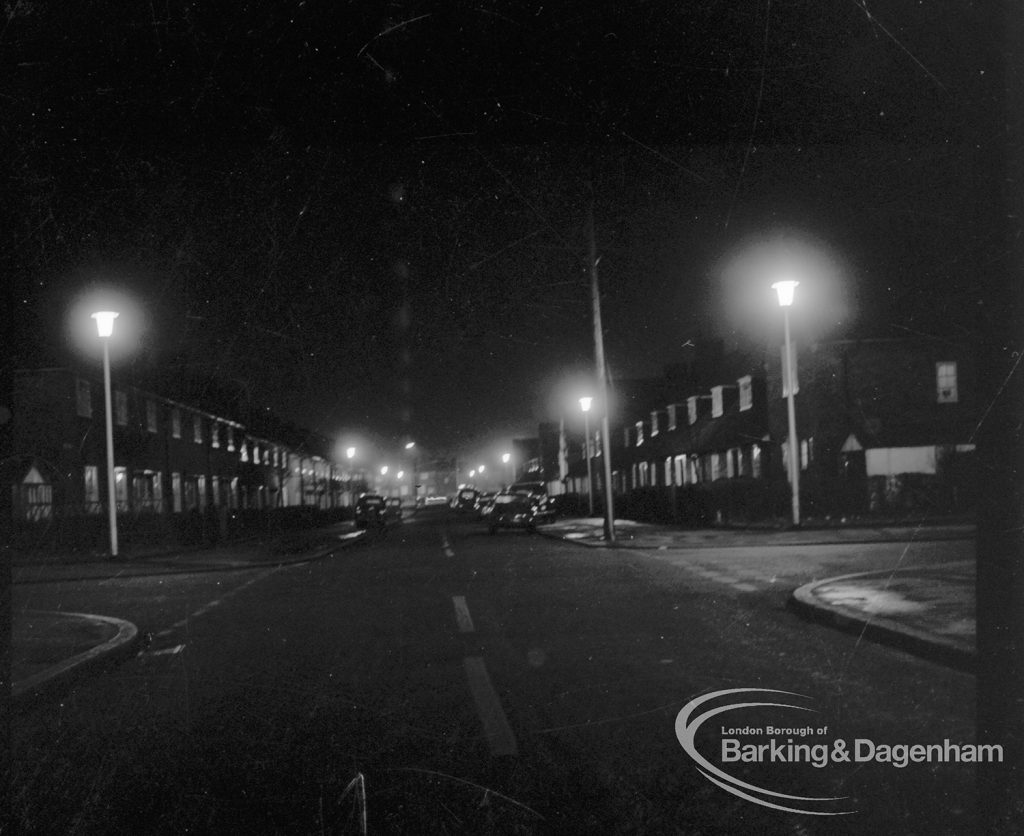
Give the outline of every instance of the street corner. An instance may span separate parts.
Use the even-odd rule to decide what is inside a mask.
[[[976,624],[973,564],[959,563],[852,574],[816,581],[796,588],[790,596],[789,607],[803,618],[904,650],[917,656],[968,672],[974,671],[976,654],[975,645]]]
[[[12,681],[11,696],[13,707],[25,707],[74,681],[78,677],[109,664],[130,657],[139,648],[141,637],[135,624],[119,618],[83,613],[35,611],[14,613],[12,624],[11,661]]]

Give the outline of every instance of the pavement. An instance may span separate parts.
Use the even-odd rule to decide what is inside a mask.
[[[974,667],[975,613],[974,562],[962,562],[855,574],[816,581],[793,590],[788,605],[802,617],[897,647],[968,672]],[[234,571],[320,559],[357,542],[364,535],[347,523],[309,531],[256,539],[205,549],[139,551],[112,561],[96,555],[14,556],[11,577],[15,584],[71,582],[174,573]],[[974,539],[974,527],[964,522],[922,525],[831,525],[793,529],[748,529],[722,528],[695,530],[617,520],[615,543],[605,542],[601,518],[565,518],[539,528],[541,534],[587,547],[650,550],[686,550],[731,547]],[[143,640],[133,623],[85,613],[24,611],[12,613],[12,704],[18,708],[41,694],[59,690],[79,676],[137,653]]]

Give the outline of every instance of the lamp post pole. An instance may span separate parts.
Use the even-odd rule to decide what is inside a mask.
[[[114,319],[118,316],[118,312],[103,311],[91,314],[96,321],[103,348],[106,449],[108,493],[108,507],[110,551],[112,557],[118,557],[117,516],[112,421],[112,405],[109,351],[109,339],[112,333]]]
[[[509,487],[514,481],[514,477],[511,453],[506,452],[502,454],[502,460],[508,467]]]
[[[785,350],[785,381],[787,388],[787,401],[789,448],[788,464],[791,493],[792,524],[797,528],[800,524],[800,506],[799,491],[800,453],[797,437],[795,410],[795,400],[796,380],[788,310],[793,302],[797,281],[790,280],[777,282],[771,286],[777,291],[780,306],[783,308],[784,320]]]
[[[580,397],[580,403],[584,418],[585,439],[584,448],[587,470],[588,516],[592,517],[594,513],[593,488],[592,465],[590,451],[589,412],[592,401],[592,397]]]

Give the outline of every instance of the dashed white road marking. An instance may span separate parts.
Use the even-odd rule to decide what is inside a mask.
[[[518,753],[517,742],[488,674],[483,659],[479,657],[468,657],[463,660],[469,685],[491,752],[493,756],[514,756]]]
[[[446,533],[442,532],[441,538],[443,551],[446,557],[451,558],[455,556],[453,549],[452,549]]]
[[[467,633],[474,632],[475,628],[464,596],[453,596],[453,601],[456,619],[460,632]]]
[[[181,652],[185,648],[185,644],[178,644],[177,646],[149,651],[147,655],[154,656],[171,655],[175,655]]]
[[[255,583],[284,568],[283,566],[277,566],[259,574],[243,584],[227,592],[219,598],[206,603],[193,612],[161,631],[154,633],[155,637],[164,638],[178,629],[187,625],[192,619],[202,616],[215,607],[220,605],[223,601]]]

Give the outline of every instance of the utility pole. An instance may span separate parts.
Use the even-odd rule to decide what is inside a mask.
[[[586,218],[588,241],[588,259],[590,272],[591,294],[598,400],[602,406],[601,429],[605,505],[604,538],[607,542],[615,542],[614,511],[609,424],[609,411],[607,377],[603,343],[603,331],[601,321],[600,294],[597,268],[599,259],[597,255],[595,235],[593,186],[589,184],[589,194]]]

